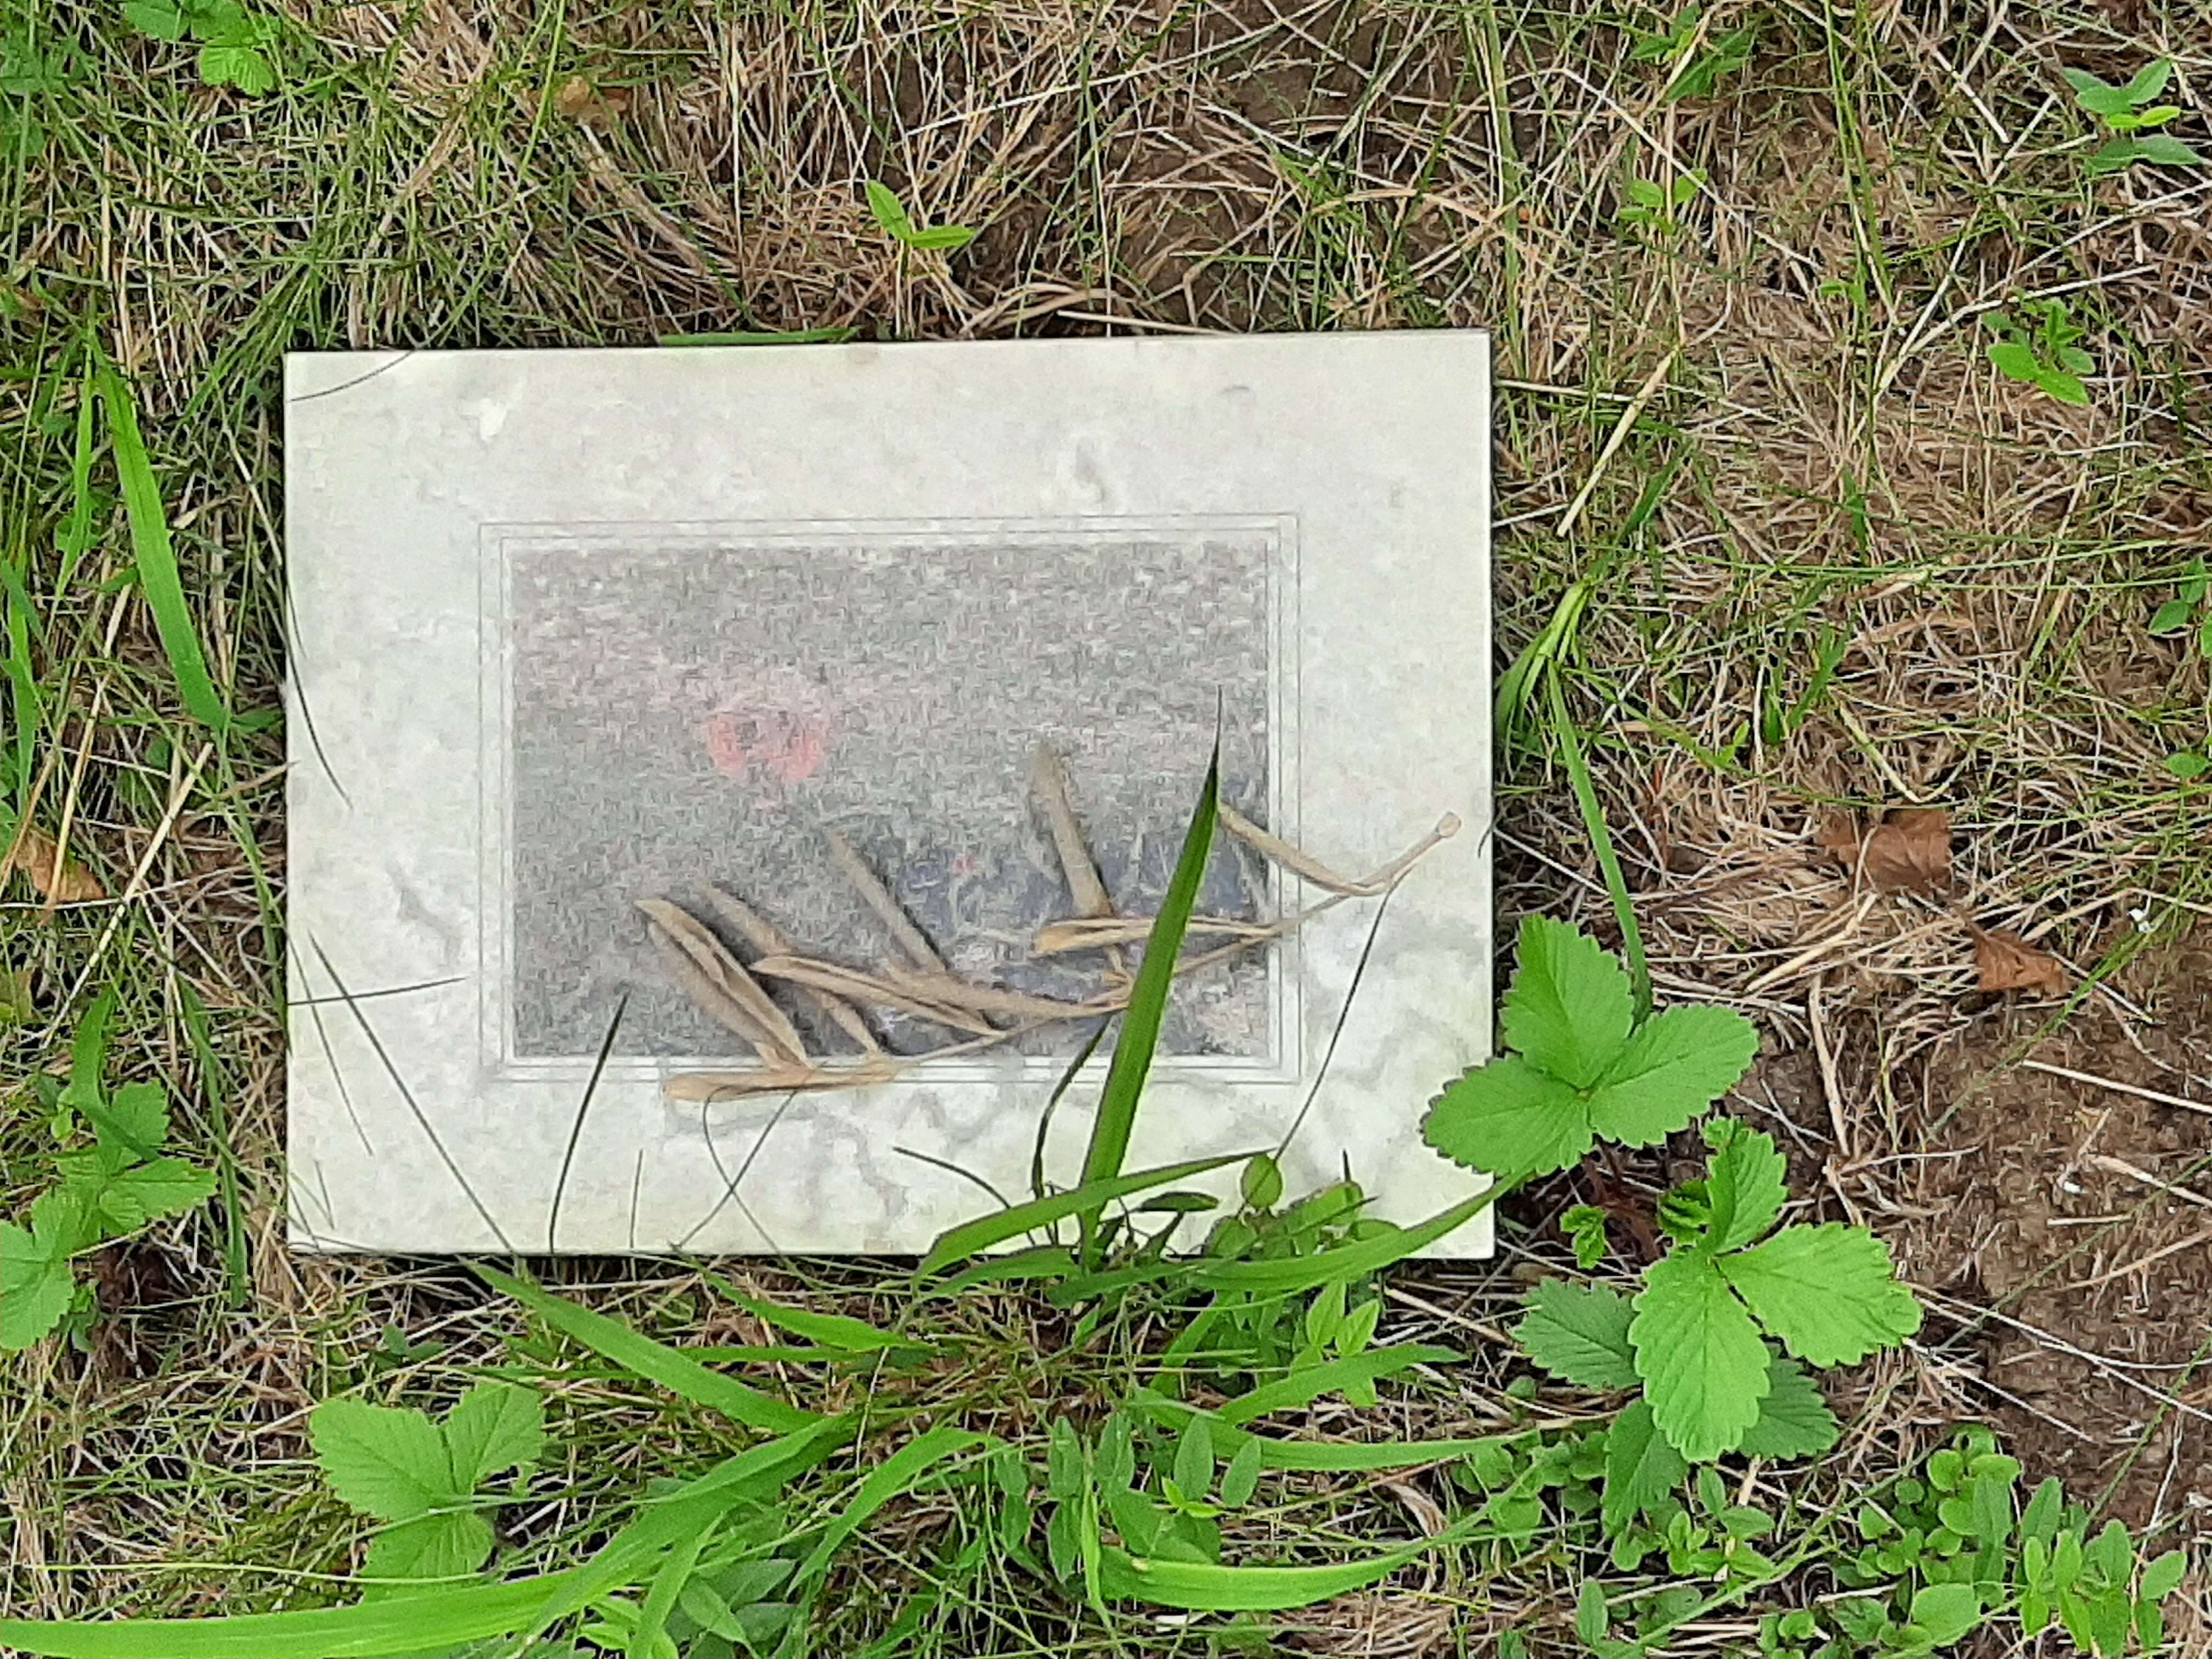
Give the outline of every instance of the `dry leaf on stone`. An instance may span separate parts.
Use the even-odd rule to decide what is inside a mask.
[[[1986,931],[1968,924],[1973,939],[1979,989],[1987,992],[2027,990],[2054,997],[2063,997],[2069,988],[2067,971],[2053,956],[2032,945],[2017,933],[2002,931]]]
[[[1880,892],[1916,891],[1934,894],[1948,890],[1951,883],[1951,818],[1948,809],[1910,809],[1891,812],[1882,822],[1862,831],[1854,820],[1836,820],[1824,826],[1816,838],[1821,848],[1856,873],[1860,872]]]
[[[24,826],[15,850],[15,862],[23,869],[42,899],[56,905],[97,901],[107,896],[103,884],[91,871],[74,859],[64,859],[53,838],[34,826]]]

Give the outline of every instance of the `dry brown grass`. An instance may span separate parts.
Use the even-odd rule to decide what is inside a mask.
[[[1517,649],[1579,579],[1592,585],[1563,668],[1665,997],[1731,1000],[1760,1019],[1771,1052],[1742,1108],[1787,1125],[1820,1202],[1891,1233],[1957,1315],[1864,1383],[1847,1467],[1894,1466],[1949,1415],[1989,1408],[1973,1283],[1914,1253],[1935,1208],[1925,1171],[1958,1158],[1951,1108],[2069,1013],[2054,1005],[1993,1030],[1957,915],[1854,888],[1813,846],[1828,808],[1942,804],[1958,818],[1959,909],[2053,949],[2087,984],[2212,904],[2212,791],[2178,787],[2159,761],[2207,732],[2209,664],[2142,626],[2172,573],[2212,548],[2212,173],[2147,168],[2086,185],[2086,137],[2055,71],[2175,57],[2180,103],[2212,106],[2212,9],[2198,4],[1717,6],[1711,27],[1757,21],[1759,54],[1712,97],[1672,100],[1616,17],[1595,10],[1198,0],[1196,3],[642,8],[550,18],[514,0],[293,3],[293,88],[256,104],[192,85],[177,55],[82,7],[52,19],[88,55],[46,118],[56,141],[7,186],[6,341],[7,540],[44,610],[37,756],[76,790],[69,849],[118,894],[143,863],[143,892],[44,911],[19,884],[0,912],[8,968],[31,973],[35,1019],[4,1034],[8,1203],[40,1178],[32,1073],[52,1070],[88,986],[117,983],[128,1068],[171,1079],[204,1146],[220,1101],[246,1192],[251,1294],[231,1309],[212,1232],[178,1224],[109,1264],[112,1313],[91,1357],[42,1350],[0,1377],[8,1610],[257,1604],[344,1565],[349,1523],[307,1478],[301,1415],[362,1373],[386,1328],[453,1346],[392,1375],[435,1390],[495,1354],[509,1318],[451,1270],[288,1256],[279,1223],[280,793],[273,737],[209,763],[179,717],[143,607],[102,587],[129,569],[118,524],[60,592],[50,529],[69,502],[63,361],[87,326],[137,376],[215,668],[242,708],[272,702],[280,652],[276,359],[288,347],[642,343],[666,331],[848,326],[890,338],[1076,331],[1483,325],[1497,331],[1499,633]],[[1538,720],[1503,758],[1501,907],[1611,924],[1598,873]],[[1996,375],[1980,356],[1980,312],[2063,294],[2092,328],[2094,406],[2074,410]],[[1454,1621],[1413,1581],[1329,1607],[1291,1639],[1304,1651],[1449,1652]],[[1494,1343],[1517,1262],[1556,1254],[1540,1230],[1513,1233],[1499,1273],[1405,1274],[1394,1318]],[[574,1513],[649,1453],[621,1389],[579,1380],[562,1401],[599,1460],[568,1468]],[[982,227],[954,257],[903,253],[875,230],[859,189],[885,179],[921,220]],[[1674,235],[1632,234],[1615,221],[1624,178],[1709,174]],[[1505,1409],[1496,1347],[1410,1426],[1451,1434]],[[960,1311],[1000,1355],[1049,1355],[1053,1322],[1012,1297]],[[2081,995],[2112,1043],[2137,1049],[2163,1010],[2100,982]],[[1802,693],[1824,629],[1847,644],[1829,690],[1778,742],[1755,728]],[[552,111],[551,91],[579,74],[626,108],[591,127]],[[2202,1120],[2158,1151],[2162,1179],[2197,1180],[2208,1147]],[[185,984],[210,1007],[220,1077],[199,1065],[181,1019]],[[1099,1378],[1035,1358],[1010,1379],[1079,1396]],[[1009,1378],[951,1377],[945,1395],[1027,1409]],[[767,1288],[838,1301],[866,1295],[865,1269]],[[605,1300],[641,1316],[698,1286],[659,1278]],[[2212,1096],[2212,1058],[2180,1055],[2166,1086]],[[2142,1518],[2203,1529],[2204,1515],[2160,1498]],[[1605,442],[1644,386],[1653,390],[1603,468]],[[1529,1609],[1461,1610],[1470,1632]]]

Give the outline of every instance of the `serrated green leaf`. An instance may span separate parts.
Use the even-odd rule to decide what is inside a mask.
[[[1607,1390],[1635,1388],[1639,1379],[1629,1333],[1635,1311],[1630,1302],[1608,1288],[1596,1285],[1577,1286],[1558,1279],[1547,1279],[1534,1286],[1528,1298],[1528,1310],[1516,1328],[1515,1336],[1534,1363],[1557,1377],[1588,1388]]]
[[[1682,1128],[1741,1079],[1758,1050],[1759,1036],[1748,1020],[1730,1010],[1691,1006],[1656,1013],[1637,1030],[1589,1097],[1589,1122],[1597,1133],[1635,1146],[1653,1145]]]
[[[1607,1247],[1607,1213],[1601,1206],[1580,1205],[1570,1207],[1561,1217],[1560,1228],[1574,1250],[1578,1267],[1586,1273],[1595,1268],[1604,1258]]]
[[[1753,1319],[1708,1257],[1679,1249],[1647,1270],[1644,1289],[1637,1298],[1629,1336],[1656,1423],[1679,1452],[1692,1462],[1708,1462],[1735,1448],[1756,1420],[1769,1383],[1768,1353]]]
[[[1518,1055],[1509,1055],[1475,1068],[1446,1088],[1422,1121],[1424,1139],[1434,1150],[1468,1168],[1486,1171],[1507,1182],[1571,1167],[1588,1153],[1595,1141],[1586,1107],[1571,1086]]]
[[[0,1349],[17,1351],[29,1347],[46,1336],[67,1312],[76,1288],[67,1255],[55,1255],[48,1243],[14,1223],[0,1223]]]
[[[1793,1356],[1819,1367],[1855,1364],[1872,1352],[1894,1346],[1919,1329],[1923,1310],[1910,1288],[1897,1280],[1888,1248],[1865,1231],[1831,1222],[1818,1226],[1790,1226],[1753,1249],[1718,1258],[1716,1266],[1765,1327]]]
[[[1768,1392],[1759,1403],[1759,1415],[1734,1449],[1743,1455],[1772,1459],[1790,1459],[1817,1455],[1831,1449],[1839,1438],[1840,1426],[1810,1376],[1796,1362],[1785,1357],[1770,1353]]]
[[[2034,384],[2043,372],[2043,366],[2030,346],[2014,339],[2005,339],[1989,342],[1984,348],[1988,359],[2000,372],[2014,380]]]
[[[483,1517],[464,1510],[424,1516],[386,1528],[374,1540],[362,1565],[365,1577],[409,1580],[454,1578],[474,1573],[489,1559],[495,1540],[491,1528]]]
[[[454,1407],[443,1425],[454,1481],[459,1492],[475,1492],[487,1476],[513,1468],[533,1467],[544,1451],[544,1432],[542,1396],[528,1388],[502,1382],[486,1382],[471,1389]]]
[[[312,1413],[308,1429],[316,1455],[334,1492],[351,1507],[388,1522],[407,1522],[459,1502],[469,1495],[457,1486],[446,1440],[435,1425],[421,1411],[377,1407],[349,1398],[326,1401]]]
[[[179,9],[170,0],[128,0],[123,9],[126,20],[139,32],[155,39],[172,42],[180,40],[185,33],[185,20]]]
[[[229,85],[249,95],[259,95],[272,90],[277,82],[274,67],[265,54],[255,46],[208,45],[200,48],[196,64],[203,81],[210,85]]]
[[[100,1187],[94,1200],[100,1213],[117,1233],[132,1233],[152,1221],[190,1211],[209,1200],[217,1185],[214,1175],[174,1158],[163,1158],[112,1174]]]
[[[1678,1490],[1690,1466],[1658,1429],[1649,1402],[1639,1398],[1623,1411],[1607,1433],[1601,1515],[1607,1535],[1619,1535],[1640,1515],[1650,1512]]]
[[[1769,1135],[1729,1121],[1720,1130],[1710,1163],[1707,1193],[1711,1218],[1711,1247],[1717,1250],[1732,1250],[1762,1237],[1779,1217],[1786,1198],[1787,1162]]]
[[[104,1103],[82,1108],[93,1123],[99,1143],[125,1153],[133,1161],[151,1159],[159,1153],[168,1135],[169,1118],[167,1091],[160,1084],[149,1082],[120,1085]]]
[[[1519,933],[1516,972],[1503,1005],[1502,1024],[1505,1042],[1535,1066],[1580,1091],[1596,1085],[1627,1044],[1635,1015],[1631,979],[1620,964],[1595,941],[1566,923],[1540,916],[1525,918]]]

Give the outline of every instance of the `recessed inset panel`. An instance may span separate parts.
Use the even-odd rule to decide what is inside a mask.
[[[1038,950],[1040,931],[1076,916],[1076,899],[1029,780],[1040,744],[1062,766],[1086,848],[1117,910],[1150,915],[1173,869],[1188,809],[1160,783],[1187,775],[1221,732],[1224,799],[1259,824],[1286,823],[1296,749],[1283,714],[1296,635],[1281,613],[1294,592],[1295,523],[1229,519],[1153,523],[489,528],[487,579],[502,613],[494,690],[502,693],[507,860],[495,872],[508,948],[502,1060],[524,1065],[593,1055],[617,996],[629,997],[616,1054],[726,1060],[750,1051],[682,994],[652,944],[638,900],[665,898],[718,927],[709,889],[733,893],[811,954],[869,971],[896,951],[885,922],[856,891],[840,837],[957,975],[1071,1003],[1097,993],[1109,952]],[[1172,1005],[1162,1053],[1274,1063],[1284,1031],[1273,948],[1261,947],[1187,979]],[[1200,898],[1201,914],[1257,923],[1277,913],[1274,872],[1251,849],[1226,839]],[[788,988],[775,988],[818,1054],[855,1054],[856,1045]],[[947,1033],[892,1008],[875,1015],[891,1051],[916,1054],[944,1044]],[[1064,1053],[1084,1032],[1066,1025],[1017,1040],[1015,1052]]]

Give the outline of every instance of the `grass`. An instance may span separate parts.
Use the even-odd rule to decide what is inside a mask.
[[[281,1228],[282,738],[270,725],[283,660],[278,357],[292,347],[648,344],[661,337],[857,329],[861,337],[1468,325],[1497,330],[1499,667],[1541,635],[1545,674],[1502,757],[1500,914],[1632,915],[1657,994],[1740,1006],[1785,1054],[1827,1052],[1858,1153],[1836,1197],[1904,1230],[1944,1110],[1929,1066],[1972,1027],[1971,957],[1939,918],[1853,903],[1802,855],[1821,811],[1940,801],[1957,813],[1966,900],[1983,925],[2039,929],[2081,969],[2114,963],[2212,912],[2212,793],[2160,767],[2212,722],[2205,665],[2144,627],[2212,525],[2209,174],[2146,167],[2091,181],[2081,164],[2101,139],[2064,93],[2062,64],[2118,80],[2163,52],[2200,148],[2212,63],[2202,3],[1956,11],[1778,3],[1729,9],[1759,31],[1750,64],[1686,100],[1633,46],[1668,23],[1658,10],[1464,3],[878,11],[812,0],[762,9],[293,4],[276,92],[257,100],[198,85],[186,58],[91,6],[12,20],[8,49],[60,60],[34,100],[45,148],[0,172],[0,549],[13,575],[0,797],[91,869],[109,896],[50,908],[16,872],[0,907],[0,968],[28,975],[29,1017],[0,1033],[0,1211],[14,1215],[50,1150],[33,1091],[93,997],[112,989],[118,1073],[170,1085],[180,1145],[224,1175],[218,1206],[101,1264],[112,1312],[89,1357],[44,1350],[0,1370],[0,1608],[15,1614],[245,1613],[325,1595],[354,1560],[359,1526],[314,1480],[305,1413],[334,1393],[445,1403],[486,1370],[540,1379],[552,1398],[556,1462],[505,1523],[518,1571],[591,1547],[646,1473],[695,1474],[751,1443],[725,1419],[566,1348],[454,1267],[291,1257]],[[866,1651],[921,1592],[935,1595],[906,1652],[1204,1651],[1218,1632],[1040,1595],[1000,1542],[988,1495],[963,1488],[903,1498],[854,1535],[824,1650]],[[945,1354],[902,1406],[1035,1446],[1050,1415],[1089,1421],[1158,1354],[1171,1315],[1143,1295],[1094,1324],[1013,1285],[923,1304]],[[1497,1332],[1558,1242],[1528,1210],[1501,1218],[1502,1267],[1400,1272],[1385,1293],[1389,1340],[1447,1341],[1469,1361],[1396,1381],[1372,1410],[1316,1403],[1298,1420],[1389,1438],[1465,1438],[1587,1416],[1572,1397],[1523,1399]],[[1555,1553],[1459,1545],[1291,1621],[1309,1650],[1439,1654],[1519,1627],[1540,1652],[1571,1648],[1578,1569]],[[1954,1419],[1992,1403],[1963,1337],[1869,1374],[1861,1418],[1832,1469],[1759,1480],[1763,1499],[1826,1524],[1843,1492],[1897,1478]],[[1458,1516],[1467,1494],[1442,1476],[1300,1475],[1243,1540],[1275,1559],[1357,1561]],[[563,1290],[672,1344],[790,1346],[692,1268],[564,1266]],[[2089,408],[2063,406],[1989,368],[1981,313],[2057,294],[2090,331]],[[882,1267],[796,1262],[734,1273],[744,1292],[915,1332]],[[819,1411],[866,1404],[870,1372],[771,1360],[745,1375]],[[1625,179],[1707,178],[1665,237],[1618,228]],[[980,228],[954,254],[902,250],[869,214],[864,181],[882,179],[920,223]],[[604,131],[562,118],[554,94],[574,75],[630,98]],[[1826,629],[1851,643],[1786,735],[1763,729],[1814,689]],[[1581,772],[1619,847],[1618,883],[1593,858]],[[1735,1641],[1723,1609],[1685,1639],[1711,1650]],[[1818,1105],[1796,1130],[1817,1164],[1829,1133]],[[95,410],[94,341],[122,381]]]

